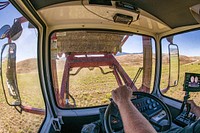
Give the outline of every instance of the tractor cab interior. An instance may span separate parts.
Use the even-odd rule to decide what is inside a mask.
[[[32,120],[39,121],[37,125],[38,129],[33,131],[54,133],[55,132],[94,132],[104,132],[108,133],[115,132],[120,133],[124,132],[122,119],[117,106],[112,99],[111,91],[116,88],[123,85],[130,87],[133,91],[131,101],[143,116],[147,119],[157,132],[169,131],[173,127],[179,127],[183,128],[197,121],[198,117],[191,110],[191,106],[187,100],[194,100],[197,105],[200,106],[199,92],[200,88],[200,56],[199,52],[200,48],[200,4],[199,0],[182,1],[177,0],[169,1],[150,0],[146,1],[138,0],[130,1],[120,0],[116,1],[106,0],[50,0],[46,1],[36,0],[23,0],[17,1],[0,2],[0,12],[5,10],[3,17],[5,21],[0,29],[1,59],[1,79],[2,87],[0,88],[5,97],[6,103],[20,113],[31,113],[37,116],[32,118],[29,123],[33,122]],[[6,19],[10,12],[12,15]],[[28,116],[23,116],[24,120]],[[21,125],[20,130],[24,128]],[[37,87],[34,86],[38,83]]]

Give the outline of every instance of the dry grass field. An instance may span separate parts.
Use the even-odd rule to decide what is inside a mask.
[[[100,105],[109,103],[109,99],[111,95],[110,91],[117,86],[116,81],[113,74],[102,75],[99,69],[97,67],[92,71],[86,69],[82,69],[78,75],[70,77],[70,92],[76,100],[78,106],[81,107]],[[2,90],[1,86],[0,88],[0,124],[0,132],[11,132],[18,133],[37,132],[44,117],[45,116],[36,115],[24,112],[20,114],[12,107],[10,107],[6,104]],[[40,88],[39,80],[37,72],[37,67],[35,59],[30,59],[17,63],[17,73],[18,83],[23,105],[29,105],[40,108],[44,108],[44,104]],[[184,72],[193,72],[200,73],[199,57],[191,57],[181,56],[181,68],[180,81],[178,86],[170,89],[166,94],[167,96],[171,96],[177,99],[182,100],[184,93],[182,90],[182,86],[184,78]],[[133,79],[138,69],[138,67],[142,66],[142,55],[126,55],[118,56],[117,58],[120,63],[128,74]],[[165,88],[167,85],[168,74],[167,57],[164,56],[163,65],[161,85],[161,88]],[[192,96],[196,102],[200,105],[200,98],[198,93],[192,94]],[[142,72],[136,84],[137,87],[140,87],[142,80],[141,81]],[[63,70],[63,64],[64,64],[61,60],[58,64],[58,68]],[[59,78],[59,84],[61,83],[62,71],[58,71]],[[104,71],[110,71],[107,67]],[[154,77],[152,75],[152,87]],[[71,73],[75,73],[74,69]],[[152,59],[155,60],[155,58]]]
[[[6,102],[3,93],[1,85],[0,88],[0,133],[36,133],[38,130],[44,118],[44,116],[23,112],[20,114],[12,107],[8,106]],[[18,75],[17,76],[19,89],[23,105],[28,105],[39,108],[45,108],[40,87],[38,74],[36,72],[36,61],[35,59],[30,62],[24,61],[24,63],[21,63],[21,66],[18,64],[20,66],[20,70],[18,66],[17,71]],[[22,66],[23,68],[24,69],[29,69],[29,70],[21,70]],[[31,70],[30,70],[30,68],[35,68]]]

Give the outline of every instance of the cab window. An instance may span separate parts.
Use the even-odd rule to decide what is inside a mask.
[[[155,41],[150,37],[129,33],[108,31],[88,30],[74,30],[72,31],[53,32],[50,37],[51,39],[51,68],[55,98],[59,107],[64,108],[79,108],[99,106],[109,104],[111,96],[111,91],[121,85],[125,84],[135,90],[141,90],[150,93],[153,88],[154,73],[155,65]]]
[[[169,52],[168,47],[169,43],[167,40],[167,38],[163,38],[161,41],[162,51],[162,71],[160,84],[161,92],[166,96],[182,101],[185,94],[184,90],[183,86],[184,88],[185,73],[195,73],[199,74],[200,72],[200,66],[199,68],[200,62],[200,55],[199,51],[200,47],[200,40],[199,36],[200,34],[200,30],[194,30],[196,31],[191,31],[179,34],[173,36],[173,43],[177,45],[178,45],[179,53],[180,67],[179,80],[176,86],[168,87],[169,86]],[[191,92],[190,95],[191,99],[193,99],[199,106],[200,104],[200,99],[198,98],[199,92]],[[177,68],[174,73],[176,75],[178,72]],[[173,74],[170,76],[173,77]]]
[[[4,84],[5,96],[2,85],[0,85],[0,104],[1,108],[0,115],[0,132],[38,132],[39,128],[43,121],[45,115],[32,114],[21,110],[20,108],[21,106],[15,106],[18,108],[18,112],[14,106],[8,106],[8,105],[5,99],[7,98],[9,104],[15,105],[18,103],[14,103],[10,100],[18,98],[15,97],[19,96],[15,90],[17,86],[19,90],[21,100],[21,104],[24,107],[32,108],[39,108],[45,111],[45,107],[41,90],[38,71],[37,56],[38,31],[21,13],[16,10],[16,9],[11,3],[7,2],[8,5],[2,10],[0,10],[0,21],[1,19],[0,28],[0,38],[0,44],[1,50],[5,45],[3,53],[1,56],[2,60],[2,68],[3,81],[0,81]],[[17,53],[10,59],[8,59],[8,50],[12,54]],[[8,66],[4,66],[14,59],[14,64]],[[8,45],[16,47],[11,50]],[[12,67],[16,65],[15,69]],[[7,69],[13,69],[11,71]],[[15,79],[12,79],[14,75]],[[15,88],[13,88],[13,83],[14,85]],[[19,112],[22,111],[21,114]]]

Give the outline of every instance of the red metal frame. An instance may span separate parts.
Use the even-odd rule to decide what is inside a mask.
[[[83,53],[84,54],[78,53],[73,53],[69,55],[66,55],[66,60],[63,75],[60,93],[60,96],[57,95],[57,93],[56,94],[57,101],[60,107],[65,107],[66,103],[66,99],[67,101],[69,98],[70,93],[69,92],[69,76],[70,76],[69,72],[70,68],[81,67],[86,68],[91,67],[95,67],[108,66],[114,69],[113,73],[119,86],[121,86],[123,83],[124,82],[127,86],[131,87],[135,92],[137,89],[133,83],[131,79],[119,63],[112,54],[108,53],[91,53],[87,54]],[[95,56],[96,57],[89,56],[91,55],[104,55],[99,57]],[[83,55],[86,57],[77,57],[77,55]],[[57,91],[56,90],[55,91],[56,93]],[[123,82],[121,81],[123,80]]]
[[[45,110],[44,109],[34,108],[30,106],[24,106],[22,105],[20,106],[23,111],[31,113],[40,115],[44,115],[45,114]]]

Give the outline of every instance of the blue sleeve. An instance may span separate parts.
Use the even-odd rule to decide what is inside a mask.
[[[197,121],[191,124],[186,126],[187,127],[181,128],[183,127],[174,127],[172,126],[168,131],[162,132],[165,133],[200,133],[200,120]]]
[[[181,130],[181,133],[200,133],[200,120],[199,120],[195,122],[190,125],[187,126]]]

